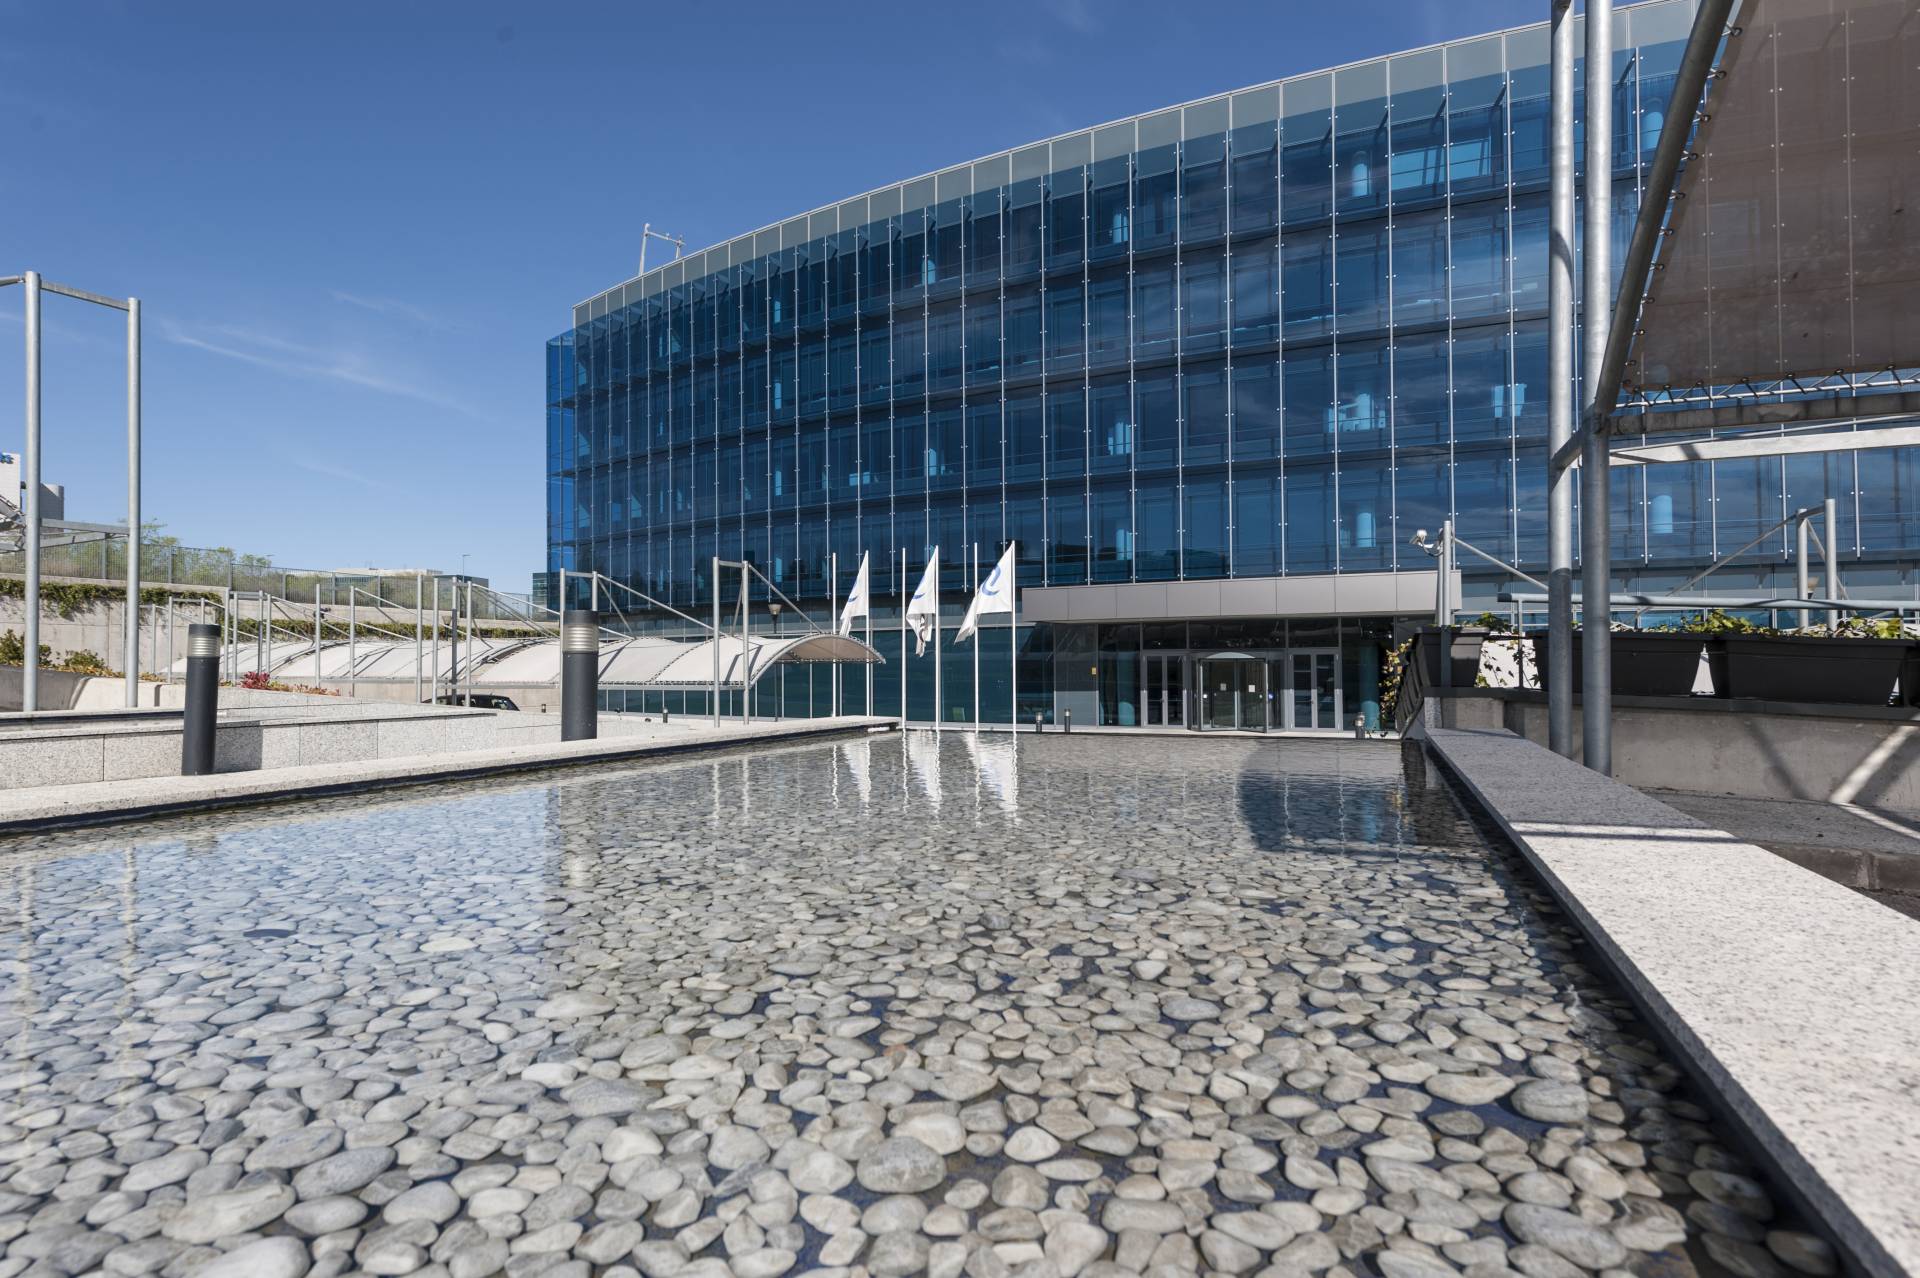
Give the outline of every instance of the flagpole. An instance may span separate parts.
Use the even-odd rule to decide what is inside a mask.
[[[906,570],[906,553],[903,547],[900,553],[901,573],[899,581],[901,647],[900,652],[901,701],[900,710],[901,727],[903,731],[908,724],[907,701],[906,610],[908,599],[905,588]]]
[[[1017,551],[1013,554],[1016,571],[1009,579],[1008,585],[1009,601],[1010,675],[1010,716],[1009,721],[1010,735],[1017,745],[1019,709],[1017,695]],[[1010,542],[1009,549],[1014,550],[1018,542]]]
[[[941,655],[942,621],[939,608],[939,573],[937,562],[940,547],[936,546],[934,550],[936,570],[934,575],[935,605],[933,617],[933,647],[935,663],[935,690],[934,725],[936,731],[943,730],[944,720],[942,659]]]
[[[829,573],[830,595],[829,617],[838,630],[837,563],[837,551],[830,552],[830,568]],[[832,666],[830,689],[830,715],[835,718],[839,716],[840,663],[836,660]]]
[[[976,628],[973,638],[973,730],[978,734],[980,719],[980,653],[981,641],[976,622]],[[972,544],[972,572],[974,603],[977,607],[979,582],[978,575],[978,545],[977,541]]]

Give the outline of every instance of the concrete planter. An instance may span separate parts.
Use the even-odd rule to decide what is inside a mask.
[[[1721,675],[1718,641],[1693,634],[1615,633],[1612,637],[1612,692],[1624,696],[1692,696],[1702,648],[1706,647],[1718,696],[1726,684]],[[1531,636],[1542,688],[1548,683],[1548,639],[1544,633]],[[1583,649],[1577,632],[1573,649],[1573,679],[1577,693],[1583,677]]]
[[[1896,686],[1916,650],[1913,640],[1861,639],[1784,635],[1729,635],[1724,638],[1727,656],[1727,696],[1789,702],[1884,706],[1890,703]]]
[[[1420,628],[1414,649],[1427,688],[1449,686],[1460,688],[1471,688],[1476,686],[1480,663],[1481,649],[1490,632],[1485,627],[1448,627],[1451,683],[1443,681],[1440,657],[1440,628],[1429,626]]]

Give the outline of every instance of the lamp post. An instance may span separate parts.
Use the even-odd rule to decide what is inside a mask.
[[[784,606],[782,602],[775,600],[768,603],[769,611],[773,620],[773,634],[777,646],[780,633],[780,617]],[[776,721],[783,717],[784,707],[784,673],[777,684]],[[777,666],[779,660],[776,655],[775,663]]]

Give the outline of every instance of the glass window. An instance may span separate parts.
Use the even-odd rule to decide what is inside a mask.
[[[1406,530],[1395,541],[1403,542],[1417,530],[1426,529],[1433,535],[1452,514],[1448,450],[1428,448],[1402,451],[1397,457],[1393,493],[1399,528]],[[1377,530],[1384,539],[1390,532],[1389,525],[1381,524]],[[1414,554],[1415,565],[1426,561],[1423,556]],[[1461,535],[1471,537],[1462,526]]]
[[[1271,228],[1277,223],[1278,189],[1277,169],[1278,149],[1278,127],[1275,122],[1267,121],[1234,129],[1232,136],[1232,228],[1235,233],[1254,232]]]
[[[1089,360],[1095,366],[1125,364],[1128,357],[1128,279],[1125,268],[1106,268],[1092,277],[1088,285]],[[1166,322],[1171,323],[1170,313]]]
[[[997,299],[990,296],[982,297],[976,295],[968,299],[966,310],[966,348],[967,380],[970,386],[997,386],[1000,376],[1001,362],[1000,306]]]
[[[1135,386],[1137,423],[1135,466],[1137,470],[1173,467],[1178,460],[1179,408],[1175,385],[1175,374],[1171,370],[1141,375]]]
[[[1493,45],[1490,72],[1463,77],[1455,76],[1449,86],[1449,106],[1448,175],[1454,196],[1497,189],[1504,184],[1506,149],[1506,78],[1499,70],[1498,41],[1475,42]],[[1462,54],[1450,49],[1450,59],[1462,61]]]
[[[1444,210],[1437,209],[1424,212],[1395,215],[1393,231],[1393,314],[1395,325],[1416,325],[1445,321],[1448,312],[1447,217]]]
[[[1047,364],[1048,370],[1054,372],[1079,369],[1085,366],[1086,340],[1083,288],[1077,281],[1048,288],[1045,295]]]
[[[1047,580],[1050,585],[1069,585],[1085,583],[1088,578],[1089,550],[1084,495],[1077,489],[1062,493],[1050,484],[1048,498],[1049,543]]]
[[[1225,364],[1186,365],[1181,377],[1183,401],[1181,462],[1187,466],[1226,460],[1228,441],[1228,384]]]
[[[1357,212],[1385,207],[1387,196],[1388,109],[1385,94],[1385,63],[1379,62],[1348,68],[1336,74],[1335,141],[1334,174],[1337,208],[1342,212]]]
[[[1178,512],[1179,489],[1169,478],[1161,483],[1141,487],[1136,495],[1137,525],[1135,576],[1137,580],[1170,580],[1178,577],[1180,568],[1180,538]]]
[[[924,283],[928,285],[958,285],[962,280],[965,219],[961,201],[957,199],[940,203],[932,212],[928,234],[929,242]]]
[[[1356,226],[1342,226],[1336,236],[1336,276],[1337,326],[1343,334],[1385,327],[1387,301],[1388,231],[1385,222],[1372,222]]]
[[[1270,342],[1276,338],[1279,300],[1278,245],[1270,240],[1265,242],[1235,247],[1232,257],[1232,281],[1231,300],[1233,313],[1232,338],[1235,344],[1242,345]]]
[[[827,347],[823,339],[813,338],[802,341],[799,353],[799,374],[800,412],[804,414],[817,414],[824,411],[826,394]]]
[[[892,257],[895,305],[909,303],[921,297],[926,277],[930,273],[931,259],[928,251],[924,209],[916,209],[893,219],[893,236]]]
[[[1339,565],[1342,572],[1390,567],[1392,555],[1392,473],[1383,459],[1376,462],[1343,464],[1338,477],[1339,517]]]
[[[1536,195],[1516,199],[1512,217],[1512,270],[1513,307],[1519,311],[1543,313],[1547,305],[1549,210],[1544,197]]]
[[[1221,471],[1207,471],[1198,475],[1188,474],[1183,491],[1184,503],[1182,575],[1189,579],[1226,576],[1228,564],[1227,493],[1226,475]]]
[[[1134,296],[1134,357],[1143,359],[1173,353],[1176,330],[1175,266],[1172,260],[1164,258],[1158,261],[1137,266],[1133,274]],[[1097,341],[1096,352],[1101,349]]]
[[[1551,153],[1550,78],[1547,31],[1513,33],[1508,39],[1509,79],[1513,180],[1516,185],[1548,181]]]
[[[926,414],[918,409],[903,412],[897,405],[894,416],[895,424],[893,449],[896,487],[903,494],[923,493],[926,488],[927,465]]]
[[[1182,306],[1182,350],[1189,354],[1219,350],[1225,345],[1226,311],[1226,260],[1223,248],[1187,252],[1181,264]]]
[[[1443,332],[1414,337],[1401,337],[1393,350],[1394,398],[1393,435],[1397,447],[1444,443],[1449,439],[1449,364],[1447,336]]]
[[[1438,198],[1447,192],[1447,95],[1442,76],[1442,50],[1432,49],[1392,59],[1391,150],[1389,177],[1393,200],[1397,203]]]
[[[1095,260],[1126,255],[1131,235],[1130,217],[1131,197],[1130,182],[1131,166],[1129,157],[1120,156],[1099,161],[1092,168],[1088,257]]]
[[[1221,133],[1186,141],[1182,146],[1181,235],[1185,241],[1208,239],[1220,236],[1226,231],[1226,136]]]
[[[904,313],[895,313],[891,357],[895,398],[922,395],[926,385],[925,347],[926,343],[925,319],[918,308]]]
[[[1039,290],[1029,287],[1007,292],[1005,300],[1004,359],[1006,375],[1010,378],[1040,371],[1043,366],[1041,300]],[[1071,291],[1078,297],[1077,287]]]
[[[1089,394],[1089,425],[1092,448],[1091,468],[1096,471],[1128,470],[1134,447],[1130,386],[1124,376],[1094,383]]]
[[[1087,470],[1086,393],[1078,388],[1066,391],[1050,391],[1046,397],[1048,446],[1049,452],[1048,477],[1055,482],[1070,481],[1077,487]]]
[[[1322,573],[1334,570],[1334,475],[1329,465],[1289,466],[1285,475],[1285,570],[1289,573]]]
[[[1391,349],[1383,342],[1341,344],[1337,355],[1338,447],[1343,451],[1384,447],[1388,442],[1387,426],[1391,387],[1389,362]]]
[[[1513,463],[1505,450],[1489,451],[1464,449],[1455,456],[1454,472],[1456,525],[1461,536],[1488,551],[1503,558],[1513,554],[1512,509]],[[1407,516],[1405,495],[1400,498],[1403,516],[1400,526],[1403,531],[1425,527]],[[1400,475],[1404,482],[1406,474],[1404,467]],[[1411,535],[1411,531],[1405,531],[1402,540]]]
[[[1137,170],[1135,180],[1132,236],[1136,251],[1161,247],[1172,244],[1176,236],[1179,182],[1177,148],[1171,144],[1142,150],[1136,157]],[[1100,170],[1109,161],[1095,167]]]
[[[967,277],[970,284],[989,283],[999,278],[1001,255],[1002,188],[975,194],[968,200],[967,247]]]
[[[1511,432],[1511,415],[1507,331],[1503,325],[1460,330],[1454,342],[1454,371],[1456,390],[1454,409],[1458,437],[1463,440],[1504,438]]]
[[[926,319],[928,356],[927,379],[929,388],[936,390],[958,387],[961,381],[962,359],[962,317],[959,303],[953,302],[930,308]]]
[[[1330,454],[1334,445],[1333,353],[1330,347],[1288,349],[1285,353],[1282,389],[1284,407],[1283,420],[1286,458]]]
[[[1006,275],[1008,279],[1033,277],[1041,268],[1044,252],[1044,223],[1045,189],[1041,179],[1030,178],[1015,183],[1010,190],[1007,202],[1005,249]]]
[[[1281,127],[1282,153],[1281,195],[1283,219],[1289,225],[1326,218],[1332,210],[1332,170],[1333,148],[1331,104],[1331,77],[1323,75],[1285,85],[1284,114]]]
[[[962,409],[956,406],[931,409],[927,417],[926,475],[929,490],[961,487],[964,479],[964,424]]]
[[[1282,299],[1285,340],[1290,342],[1328,334],[1332,329],[1333,301],[1333,278],[1332,241],[1330,229],[1316,232],[1286,235],[1282,246],[1283,266]]]
[[[884,403],[889,395],[892,383],[890,360],[889,329],[884,323],[874,328],[863,330],[860,336],[860,368],[861,398],[863,403]]]
[[[1273,356],[1245,361],[1236,356],[1232,371],[1232,453],[1235,461],[1256,461],[1277,458],[1281,455],[1278,368]]]
[[[1453,314],[1457,320],[1505,313],[1507,309],[1507,211],[1499,201],[1456,207],[1453,218],[1452,254],[1453,274],[1452,280]]]
[[[1048,251],[1047,265],[1051,268],[1075,264],[1082,260],[1084,245],[1085,177],[1083,168],[1077,167],[1053,174],[1048,180],[1049,200],[1047,219]]]
[[[1282,473],[1276,468],[1236,468],[1233,479],[1232,569],[1236,577],[1279,575],[1283,566],[1281,557],[1283,498]]]
[[[1657,560],[1709,558],[1713,555],[1713,539],[1711,493],[1712,463],[1698,462],[1632,468],[1643,473],[1646,486],[1645,530],[1648,557]],[[1616,474],[1613,489],[1616,496],[1627,487]]]
[[[868,499],[883,499],[891,489],[892,470],[893,422],[883,415],[877,420],[871,419],[863,422],[861,429],[860,486]]]
[[[1727,555],[1740,548],[1788,513],[1782,507],[1783,475],[1780,457],[1716,461],[1712,462],[1715,524],[1715,543],[1711,554]],[[1778,557],[1779,546],[1763,543],[1746,557]]]
[[[1001,478],[1001,404],[996,398],[983,403],[969,404],[966,408],[968,476],[969,486],[997,487]]]
[[[1133,577],[1134,544],[1130,494],[1126,486],[1095,486],[1090,496],[1093,561],[1091,578],[1095,581],[1126,581]]]
[[[1046,440],[1041,397],[1036,392],[1020,395],[1009,395],[1004,404],[1005,453],[1008,479],[1012,481],[1040,478],[1045,472]]]

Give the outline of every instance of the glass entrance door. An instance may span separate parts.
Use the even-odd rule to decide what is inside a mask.
[[[1341,725],[1342,697],[1338,676],[1338,651],[1333,649],[1292,651],[1287,656],[1289,679],[1286,706],[1288,728],[1296,730],[1337,730]]]
[[[1150,726],[1181,727],[1185,722],[1185,657],[1181,655],[1149,655],[1144,662],[1145,685],[1143,691],[1144,722]]]
[[[1233,729],[1263,731],[1268,729],[1267,664],[1264,660],[1243,658],[1215,658],[1198,662],[1202,693],[1200,711],[1203,727],[1210,729]]]

